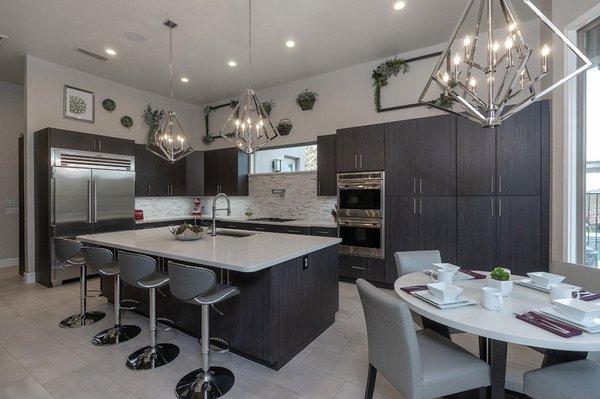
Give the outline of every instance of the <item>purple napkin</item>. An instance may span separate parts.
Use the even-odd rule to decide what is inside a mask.
[[[534,312],[527,312],[521,315],[516,315],[516,318],[520,320],[528,323],[543,329],[554,334],[565,338],[569,338],[575,336],[581,335],[583,331],[568,325],[549,318],[545,317]]]
[[[580,295],[579,299],[583,301],[590,301],[595,300],[600,298],[600,293],[593,293],[582,290],[581,292],[580,290]]]
[[[428,290],[428,289],[427,285],[415,285],[417,286],[402,287],[401,290],[409,294],[415,291],[419,291]]]
[[[463,273],[471,276],[475,278],[476,279],[484,279],[487,277],[484,275],[467,269],[461,268],[459,271]]]

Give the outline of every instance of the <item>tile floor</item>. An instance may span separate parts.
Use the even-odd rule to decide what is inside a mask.
[[[195,339],[176,331],[161,332],[158,341],[172,342],[180,347],[181,353],[173,363],[154,371],[134,372],[127,369],[124,363],[129,354],[147,343],[147,320],[129,312],[124,312],[124,321],[139,325],[143,332],[133,340],[117,346],[100,348],[94,346],[88,341],[93,334],[112,325],[113,317],[112,306],[103,298],[89,299],[89,308],[105,311],[107,315],[100,323],[80,329],[68,330],[58,328],[58,321],[78,311],[78,283],[71,283],[51,289],[36,285],[22,284],[15,268],[0,269],[0,399],[43,399],[47,398],[76,399],[174,398],[174,387],[181,376],[200,366],[199,347]],[[354,284],[340,283],[340,307],[335,324],[281,370],[277,372],[261,366],[233,354],[215,355],[212,361],[232,370],[236,377],[234,388],[224,397],[250,399],[325,398],[362,399],[367,371],[367,355],[366,332],[362,310]],[[509,369],[507,375],[509,387],[519,389],[523,371],[540,366],[541,356],[528,348],[509,347]],[[376,386],[376,399],[399,399],[400,395],[381,377]],[[477,349],[477,339],[467,334],[454,335],[454,340],[475,353]],[[89,288],[97,288],[99,279],[91,279]]]

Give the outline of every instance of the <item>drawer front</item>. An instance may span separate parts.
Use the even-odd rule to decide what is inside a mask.
[[[290,234],[307,235],[311,235],[311,231],[310,227],[287,226],[286,226],[276,226],[279,227],[278,232],[283,233]]]
[[[311,230],[311,235],[316,236],[333,237],[337,237],[338,233],[337,228],[312,227]]]
[[[340,276],[350,278],[362,278],[371,281],[380,282],[384,282],[385,276],[385,263],[383,259],[368,258],[348,255],[340,255]]]

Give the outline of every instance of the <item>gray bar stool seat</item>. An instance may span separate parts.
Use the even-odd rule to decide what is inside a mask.
[[[133,325],[121,325],[121,319],[120,270],[119,263],[113,260],[113,254],[110,250],[103,248],[86,247],[82,249],[83,258],[88,266],[98,269],[99,274],[110,277],[114,277],[114,295],[113,299],[114,303],[115,322],[114,326],[98,333],[90,340],[94,345],[101,346],[111,345],[128,341],[138,335],[141,331],[140,327]]]
[[[524,374],[524,393],[529,397],[536,399],[553,399],[576,398],[588,399],[600,397],[600,365],[591,360],[585,359],[546,367],[535,370],[529,371]]]
[[[240,294],[239,288],[229,285],[217,283],[217,278],[214,272],[204,268],[169,262],[168,267],[170,282],[170,290],[174,297],[184,302],[201,306],[201,341],[202,367],[187,374],[179,381],[176,387],[176,396],[181,399],[209,399],[221,397],[232,388],[235,378],[231,371],[223,367],[210,366],[209,310],[211,306]]]
[[[175,359],[179,353],[179,349],[176,345],[168,343],[157,343],[156,304],[156,289],[169,284],[169,277],[167,273],[157,269],[156,261],[151,257],[143,255],[124,252],[119,252],[119,262],[121,279],[126,283],[134,287],[149,290],[149,313],[150,335],[150,345],[139,349],[130,355],[127,360],[126,364],[129,369],[136,370],[144,370],[153,369],[169,363]]]
[[[69,317],[60,322],[59,326],[63,328],[76,328],[92,324],[104,318],[106,313],[98,311],[87,311],[87,266],[82,252],[83,246],[79,241],[62,238],[53,238],[56,260],[61,263],[64,267],[80,267],[80,313]]]

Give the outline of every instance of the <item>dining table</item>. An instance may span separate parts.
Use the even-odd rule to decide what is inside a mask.
[[[516,314],[521,314],[540,308],[547,308],[552,306],[549,293],[514,284],[511,294],[503,299],[504,303],[502,309],[497,311],[489,310],[482,306],[482,288],[487,285],[486,279],[455,280],[453,284],[464,289],[461,296],[476,303],[471,305],[447,309],[440,309],[409,293],[405,292],[402,288],[425,285],[433,282],[432,277],[424,272],[416,272],[401,276],[394,283],[395,291],[411,310],[422,317],[424,328],[431,328],[448,337],[449,328],[472,334],[479,337],[480,349],[480,357],[491,365],[491,377],[490,398],[495,399],[502,399],[506,397],[505,384],[507,349],[507,343],[529,346],[545,353],[544,366],[575,360],[587,357],[587,352],[600,351],[600,333],[594,334],[584,332],[580,335],[567,338],[562,337],[516,318]],[[517,281],[525,277],[511,276],[511,280]],[[487,272],[476,272],[488,276]]]

